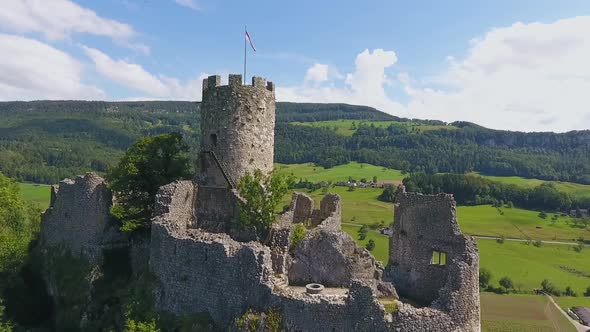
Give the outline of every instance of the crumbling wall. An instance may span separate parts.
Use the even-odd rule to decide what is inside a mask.
[[[269,248],[255,242],[243,244],[232,239],[225,233],[209,233],[187,227],[192,221],[192,205],[187,203],[175,205],[170,203],[183,201],[183,197],[190,196],[191,186],[187,186],[181,181],[161,188],[157,198],[157,211],[165,212],[152,219],[150,258],[150,268],[157,281],[155,296],[155,304],[157,309],[178,315],[208,312],[216,322],[222,322],[226,324],[249,308],[260,306],[270,294],[270,287],[264,286],[272,272],[271,268]],[[174,198],[180,195],[180,201]]]
[[[456,326],[448,330],[479,331],[480,321],[480,310],[478,278],[479,258],[476,242],[472,238],[461,233],[456,217],[456,204],[452,196],[447,194],[429,195],[402,192],[396,197],[393,233],[390,238],[390,255],[387,275],[392,281],[400,296],[430,307],[422,309],[408,308],[417,321],[423,324],[427,324],[429,310],[439,310],[443,316],[447,315],[450,326]],[[437,264],[432,262],[434,251],[446,254],[446,264]]]
[[[52,186],[52,193],[51,206],[42,214],[41,233],[41,239],[43,247],[60,247],[69,251],[77,257],[83,256],[91,263],[98,263],[102,258],[102,248],[109,247],[125,241],[117,231],[116,226],[111,220],[109,211],[112,204],[112,196],[103,178],[94,173],[88,173],[84,176],[79,176],[74,180],[67,179],[60,182],[59,186]]]

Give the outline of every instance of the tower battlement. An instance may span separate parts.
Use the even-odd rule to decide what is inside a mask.
[[[275,83],[268,81],[262,77],[253,76],[252,80],[250,85],[246,85],[242,84],[243,80],[243,76],[239,74],[230,74],[228,78],[228,85],[221,85],[221,75],[213,75],[203,79],[203,85],[202,83],[203,93],[210,91],[215,88],[232,87],[241,87],[245,88],[249,87],[260,88],[264,87],[267,90],[273,92],[275,91]]]

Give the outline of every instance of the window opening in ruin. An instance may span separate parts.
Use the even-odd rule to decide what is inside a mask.
[[[442,265],[440,266],[446,265],[447,257],[445,256],[447,256],[445,252],[433,250],[432,256],[430,264],[433,265]]]
[[[211,134],[210,136],[210,140],[213,146],[217,146],[217,138],[216,134]]]

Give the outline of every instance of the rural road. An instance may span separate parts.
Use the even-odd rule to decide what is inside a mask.
[[[568,245],[578,245],[578,242],[552,241],[554,240],[542,240],[543,243],[551,244]],[[496,236],[478,235],[470,235],[477,239],[480,239],[497,240],[501,238]],[[506,241],[527,242],[530,239],[516,238],[504,238],[505,242]],[[342,222],[343,225],[348,225],[357,226],[361,227],[364,224],[348,223]],[[590,244],[585,244],[583,245],[590,248]],[[531,241],[533,241],[532,238]]]
[[[553,306],[554,305],[556,309],[563,314],[574,326],[577,330],[579,332],[585,332],[589,330],[590,328],[581,324],[573,319],[564,311],[557,304],[552,297],[546,294],[546,295],[549,299],[549,300]]]
[[[578,245],[578,242],[574,242],[554,241],[550,240],[548,241],[544,240],[541,242],[549,244],[571,245]],[[501,238],[499,237],[493,236],[479,235],[471,235],[475,238],[480,239],[484,239],[497,240]],[[504,238],[504,240],[509,241],[526,242],[530,239],[515,238]],[[590,244],[584,244],[587,248]]]

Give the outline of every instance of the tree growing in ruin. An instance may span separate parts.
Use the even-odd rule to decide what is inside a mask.
[[[240,179],[238,186],[239,195],[245,200],[240,202],[240,218],[239,223],[241,227],[248,229],[254,229],[259,239],[265,239],[272,225],[276,219],[277,213],[277,208],[283,198],[287,193],[294,180],[292,177],[288,177],[273,172],[266,176],[261,170],[257,170],[252,174],[248,172]]]

